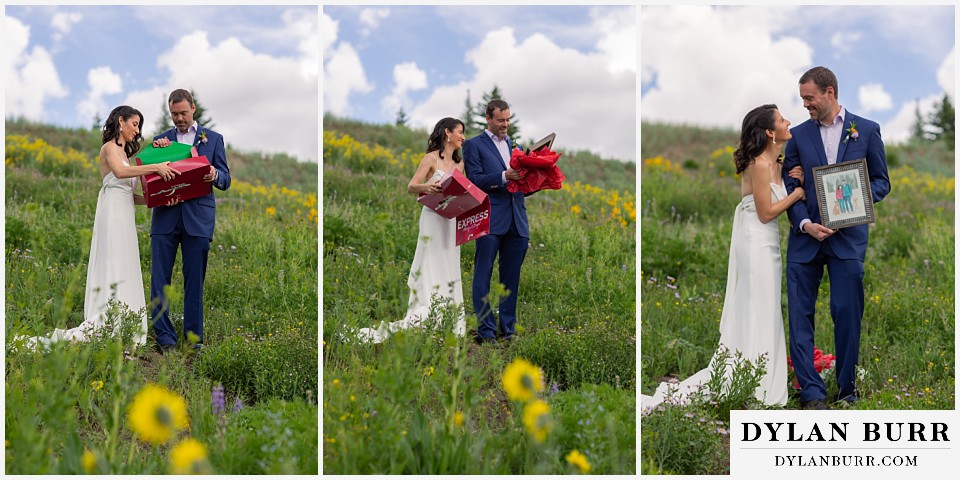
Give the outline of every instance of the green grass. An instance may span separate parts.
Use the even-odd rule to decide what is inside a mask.
[[[481,347],[442,331],[405,331],[376,346],[341,342],[339,333],[404,317],[408,292],[406,282],[416,244],[420,206],[405,187],[421,156],[426,132],[413,133],[390,126],[371,126],[324,118],[323,323],[323,460],[325,473],[492,474],[572,473],[574,468],[563,459],[573,449],[585,455],[595,474],[635,474],[636,389],[634,188],[632,182],[623,191],[573,182],[563,190],[541,192],[525,199],[531,226],[530,246],[520,278],[518,340],[507,347]],[[547,389],[540,396],[550,407],[551,432],[541,444],[528,434],[521,418],[527,406],[507,400],[501,384],[502,371],[514,358],[524,358],[543,369]],[[475,244],[462,245],[460,262],[465,298],[470,296]],[[468,328],[477,327],[471,304],[467,305]]]
[[[938,144],[907,144],[886,148],[890,165],[891,193],[876,206],[879,221],[871,227],[864,282],[866,300],[859,363],[863,370],[858,386],[863,396],[855,409],[953,409],[955,401],[954,223],[955,219],[953,158]],[[665,376],[684,378],[706,366],[716,348],[725,285],[733,208],[739,200],[739,179],[733,176],[731,152],[736,136],[725,132],[643,123],[644,164],[641,181],[641,369],[641,393],[650,394]],[[661,412],[642,420],[644,472],[721,473],[728,469],[725,443],[718,441],[690,454],[712,459],[705,463],[690,458],[670,459],[662,449],[703,434],[686,416]],[[834,353],[833,328],[829,310],[829,278],[824,275],[817,305],[816,344],[827,353]],[[785,215],[778,219],[783,252],[786,247],[788,221]],[[835,377],[827,376],[828,397],[837,392]],[[696,412],[710,421],[723,420],[723,414]],[[799,408],[797,399],[792,395],[785,409]],[[781,300],[786,307],[786,289]]]
[[[119,339],[106,339],[78,345],[60,345],[46,353],[15,350],[14,335],[41,335],[81,323],[86,265],[100,179],[95,166],[97,149],[82,141],[86,132],[31,125],[36,134],[48,137],[9,135],[6,140],[6,283],[6,468],[8,474],[45,473],[58,474],[83,473],[80,457],[88,450],[99,458],[96,472],[120,474],[166,473],[171,443],[153,448],[134,439],[125,415],[133,396],[147,383],[163,384],[186,400],[190,417],[190,431],[180,435],[195,438],[207,446],[212,472],[221,474],[318,473],[318,336],[316,184],[303,191],[258,186],[236,178],[230,191],[217,191],[217,224],[210,252],[204,291],[206,349],[199,357],[187,345],[183,353],[162,356],[155,352],[152,330],[146,346],[134,349]],[[144,284],[149,285],[149,210],[138,206],[136,216]],[[225,387],[228,409],[239,397],[245,408],[219,422],[211,412],[211,389],[219,382]],[[171,292],[174,327],[182,331],[182,278],[178,260]]]

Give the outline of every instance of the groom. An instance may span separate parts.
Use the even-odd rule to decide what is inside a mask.
[[[788,194],[801,185],[787,173],[795,166],[802,165],[806,201],[794,203],[787,211],[792,227],[788,239],[787,262],[788,309],[791,359],[801,388],[800,397],[802,409],[826,410],[826,386],[814,367],[814,318],[818,292],[825,265],[829,275],[830,287],[830,310],[833,318],[836,355],[836,374],[839,390],[835,400],[854,404],[858,398],[855,382],[859,351],[861,324],[864,308],[864,261],[870,227],[866,224],[833,230],[821,225],[812,168],[866,158],[873,203],[881,201],[890,191],[884,148],[878,123],[849,113],[838,102],[838,85],[835,73],[824,67],[814,67],[802,75],[799,81],[800,96],[811,118],[791,129],[792,138],[786,143],[783,176]]]
[[[163,288],[170,285],[173,268],[178,248],[182,251],[184,286],[184,335],[186,339],[191,332],[198,337],[197,347],[203,344],[203,287],[209,250],[215,223],[215,200],[212,190],[209,195],[168,206],[158,206],[153,209],[151,232],[151,297],[154,303],[152,315],[155,320],[154,328],[158,343],[163,353],[176,347],[178,336],[169,317],[169,302]],[[190,91],[178,89],[169,94],[168,105],[175,127],[155,137],[152,145],[162,148],[177,142],[196,146],[199,156],[205,156],[211,161],[211,167],[203,179],[222,191],[229,188],[232,179],[226,161],[224,140],[221,135],[198,124],[194,119],[196,107]]]
[[[523,193],[510,193],[506,188],[507,181],[521,179],[523,175],[509,167],[512,140],[507,136],[510,120],[509,106],[504,100],[496,99],[489,102],[485,110],[485,116],[488,126],[481,134],[465,142],[462,149],[465,170],[469,180],[488,194],[491,208],[489,234],[476,240],[475,262],[472,289],[473,308],[478,317],[478,335],[481,343],[494,343],[498,336],[505,341],[511,342],[515,333],[517,297],[521,267],[527,250],[529,238],[529,227]],[[499,299],[499,329],[488,298],[494,262],[499,253],[499,279],[508,291],[507,297]]]

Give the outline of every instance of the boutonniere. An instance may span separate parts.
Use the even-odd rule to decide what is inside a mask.
[[[199,134],[197,142],[198,144],[201,143],[206,144],[207,142],[207,135],[206,131],[201,131]]]
[[[846,138],[843,140],[844,145],[851,137],[855,142],[858,140],[859,134],[856,127],[856,123],[853,121],[851,121],[850,127],[845,130],[848,134]]]
[[[513,139],[512,138],[512,143],[511,150],[519,148],[517,146],[517,145],[516,141]]]

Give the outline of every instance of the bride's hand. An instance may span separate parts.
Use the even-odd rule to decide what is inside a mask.
[[[156,165],[156,173],[160,175],[166,182],[174,178],[175,176],[180,175],[180,172],[176,170],[169,166],[170,162],[164,162]]]
[[[425,184],[423,194],[433,194],[442,192],[439,181],[434,182],[429,184]]]
[[[801,186],[804,185],[804,175],[803,170],[801,166],[796,166],[789,171],[788,175],[793,178],[798,180]]]

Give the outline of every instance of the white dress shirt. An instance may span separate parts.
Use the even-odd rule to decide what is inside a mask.
[[[497,148],[501,156],[501,159],[505,168],[509,169],[509,162],[511,155],[511,151],[509,137],[504,136],[502,140],[500,139],[488,129],[483,130],[493,142]],[[501,175],[502,180],[502,184],[506,185],[505,170]]]
[[[833,165],[837,163],[838,150],[840,145],[840,139],[844,130],[843,128],[846,110],[841,106],[840,110],[831,125],[827,125],[821,121],[818,121],[819,132],[824,146],[826,158],[829,165]],[[802,219],[799,226],[801,233],[806,223],[811,223],[810,218]]]
[[[193,145],[195,140],[198,127],[197,121],[194,121],[192,125],[188,128],[186,133],[182,133],[176,128],[176,135],[178,143]]]

